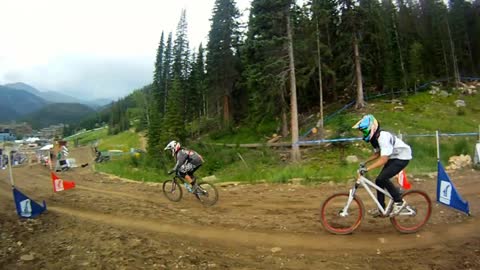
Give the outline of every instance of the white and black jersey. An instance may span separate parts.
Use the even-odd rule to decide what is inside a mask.
[[[412,160],[412,152],[410,146],[397,137],[391,133],[386,131],[380,131],[380,132],[376,140],[372,140],[371,143],[376,153],[380,152],[380,156],[387,156],[391,159],[408,160]]]

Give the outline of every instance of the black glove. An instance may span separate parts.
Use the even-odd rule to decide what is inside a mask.
[[[363,167],[362,167],[356,171],[358,172],[358,173],[363,176],[364,175],[368,172],[367,168]]]
[[[169,169],[168,174],[171,174],[175,172],[175,170],[170,170]]]

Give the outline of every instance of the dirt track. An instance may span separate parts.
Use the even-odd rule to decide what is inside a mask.
[[[326,197],[336,191],[348,191],[349,185],[332,186],[327,184],[314,186],[280,185],[244,185],[219,188],[220,200],[216,206],[206,209],[188,194],[178,203],[171,203],[163,197],[160,185],[128,182],[92,172],[91,168],[80,168],[61,174],[63,180],[75,180],[77,188],[53,194],[48,169],[36,165],[13,169],[17,187],[36,201],[47,200],[48,211],[35,220],[21,220],[16,215],[6,171],[0,171],[0,269],[264,269],[480,269],[480,223],[477,217],[480,212],[480,172],[467,170],[451,175],[463,197],[469,201],[473,218],[436,204],[429,224],[418,234],[404,235],[397,232],[387,219],[374,219],[368,216],[353,235],[337,236],[326,233],[319,222],[319,206]],[[414,183],[414,188],[426,190],[434,200],[436,180],[425,179]],[[72,152],[78,164],[91,161],[90,153],[86,148]],[[368,209],[367,196],[361,194]]]

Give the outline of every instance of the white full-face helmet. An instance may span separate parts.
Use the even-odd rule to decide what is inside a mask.
[[[172,156],[174,156],[176,152],[178,152],[179,151],[181,147],[180,143],[174,140],[172,140],[172,141],[168,143],[166,147],[165,146],[164,150],[170,150],[172,152]]]

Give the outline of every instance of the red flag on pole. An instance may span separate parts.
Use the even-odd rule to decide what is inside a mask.
[[[408,182],[407,177],[405,171],[406,170],[402,170],[398,175],[398,176],[397,180],[399,184],[402,188],[407,190],[411,188],[411,184]]]
[[[71,181],[65,181],[59,178],[55,173],[51,172],[52,181],[54,192],[57,192],[65,190],[74,188],[75,186],[75,182]]]

